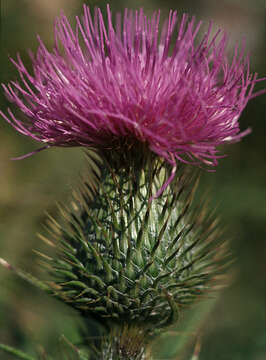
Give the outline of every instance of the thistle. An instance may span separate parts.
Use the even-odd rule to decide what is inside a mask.
[[[15,81],[3,86],[6,95],[25,116],[21,121],[8,108],[8,115],[0,113],[17,131],[45,145],[34,152],[53,146],[69,147],[78,146],[85,148],[88,155],[88,169],[69,206],[62,204],[60,221],[50,218],[49,236],[41,236],[52,248],[53,254],[42,254],[43,262],[49,274],[40,288],[77,310],[84,319],[93,319],[102,325],[104,330],[97,339],[85,344],[90,350],[89,359],[108,359],[139,360],[151,358],[149,346],[151,340],[177,321],[181,311],[224,284],[224,275],[230,257],[217,221],[203,201],[196,206],[193,200],[197,185],[197,172],[186,163],[199,166],[216,166],[220,156],[218,146],[238,141],[251,130],[240,131],[238,120],[248,101],[260,93],[252,93],[258,76],[249,72],[249,60],[243,48],[235,48],[233,59],[229,61],[226,53],[227,35],[219,30],[213,37],[211,23],[201,41],[196,41],[201,24],[185,15],[178,19],[177,13],[171,11],[167,21],[160,26],[160,12],[155,12],[149,19],[141,10],[134,13],[125,9],[123,20],[119,13],[114,23],[109,5],[107,9],[107,27],[98,8],[92,17],[88,7],[84,5],[84,15],[80,20],[77,16],[75,32],[63,14],[56,20],[54,48],[49,52],[41,40],[36,56],[31,53],[33,74],[28,73],[20,57],[12,61],[18,70],[22,83]],[[30,280],[40,287],[38,281]]]

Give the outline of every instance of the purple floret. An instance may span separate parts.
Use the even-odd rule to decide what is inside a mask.
[[[84,15],[81,20],[76,16],[76,29],[72,29],[66,17],[62,14],[55,22],[55,45],[50,53],[40,39],[37,54],[31,54],[33,69],[33,75],[28,72],[18,54],[17,61],[11,59],[19,71],[21,81],[3,85],[6,95],[27,116],[20,120],[8,109],[9,116],[0,113],[17,131],[42,143],[47,147],[54,146],[80,146],[112,149],[112,144],[123,139],[128,143],[140,142],[145,143],[150,150],[164,158],[174,166],[177,160],[199,164],[216,165],[219,157],[217,146],[238,141],[251,130],[240,132],[238,120],[249,99],[255,96],[252,92],[257,79],[255,74],[251,74],[249,68],[249,59],[244,53],[244,48],[236,48],[231,62],[226,55],[227,35],[220,30],[213,36],[211,23],[200,41],[196,41],[201,24],[183,14],[178,20],[177,13],[170,11],[168,19],[160,29],[160,13],[156,12],[150,17],[145,16],[142,10],[136,12],[125,10],[123,18],[118,13],[114,26],[109,7],[107,7],[108,23],[106,27],[100,9],[96,9],[92,17],[89,8],[84,5]]]

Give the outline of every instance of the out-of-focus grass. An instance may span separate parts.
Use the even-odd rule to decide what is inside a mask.
[[[252,100],[242,116],[243,129],[251,124],[254,132],[240,143],[225,149],[229,154],[228,158],[221,161],[216,173],[203,173],[202,190],[209,188],[212,206],[220,204],[218,210],[232,237],[232,248],[237,258],[235,266],[235,280],[229,289],[225,291],[204,326],[202,345],[201,360],[266,360],[266,287],[265,283],[266,265],[265,257],[266,251],[266,189],[265,185],[266,173],[265,161],[266,103],[265,96]],[[36,274],[39,270],[32,249],[39,249],[43,246],[35,234],[40,231],[45,220],[45,210],[53,214],[57,212],[55,202],[67,199],[84,166],[84,157],[80,149],[52,149],[42,152],[24,160],[14,162],[9,158],[26,153],[38,148],[38,144],[17,134],[4,120],[0,120],[0,257],[6,258],[12,263]],[[77,330],[78,319],[76,313],[46,296],[0,268],[0,342],[15,346],[33,353],[37,343],[52,351],[62,333],[74,341],[78,339]],[[17,76],[7,58],[8,54],[14,56],[19,49],[27,63],[26,49],[30,47],[36,49],[35,33],[39,33],[48,45],[51,40],[53,16],[57,15],[60,3],[67,14],[80,13],[81,1],[52,1],[49,13],[41,10],[41,1],[28,1],[2,0],[2,15],[0,65],[0,81],[5,82]],[[114,8],[144,6],[148,11],[160,7],[177,9],[207,16],[208,1],[151,1],[132,2],[110,1]],[[265,48],[261,47],[256,55],[257,70],[266,75]],[[265,20],[265,7],[260,7],[260,2],[252,1],[252,11],[257,11]],[[0,92],[0,109],[5,109],[8,104]],[[14,357],[0,353],[0,359],[10,360]],[[104,1],[93,3],[104,7]]]

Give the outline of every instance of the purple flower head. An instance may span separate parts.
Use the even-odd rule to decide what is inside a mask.
[[[213,36],[211,23],[200,41],[195,41],[201,25],[186,15],[178,17],[176,12],[170,11],[168,19],[161,28],[159,23],[160,13],[156,12],[150,17],[145,16],[142,10],[134,12],[125,10],[123,16],[118,14],[114,23],[108,6],[106,27],[100,8],[91,16],[89,8],[84,5],[84,16],[80,19],[76,16],[76,29],[72,29],[66,17],[62,14],[55,22],[55,42],[52,52],[48,50],[39,38],[39,47],[36,55],[30,53],[33,67],[33,75],[28,72],[18,54],[17,61],[11,59],[18,70],[21,82],[13,81],[7,85],[3,85],[6,95],[27,116],[20,120],[8,109],[8,116],[1,112],[2,116],[19,132],[45,144],[44,147],[57,146],[91,146],[103,149],[112,149],[112,144],[121,141],[132,144],[136,142],[144,143],[153,152],[164,158],[174,166],[177,160],[216,165],[219,157],[217,146],[238,141],[250,131],[240,132],[238,120],[249,99],[257,95],[252,93],[258,75],[250,73],[248,57],[244,53],[244,48],[236,48],[231,62],[226,55],[227,35],[220,30]]]

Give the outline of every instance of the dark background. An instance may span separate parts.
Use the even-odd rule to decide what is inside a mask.
[[[230,287],[223,293],[205,325],[200,360],[266,360],[266,215],[266,170],[265,165],[266,95],[251,100],[241,118],[241,129],[252,126],[253,132],[241,142],[223,149],[229,156],[221,160],[215,173],[202,173],[201,189],[209,189],[212,205],[217,207],[231,240],[232,249],[237,256],[234,272],[235,279]],[[43,245],[35,234],[41,230],[46,217],[45,211],[56,214],[56,201],[62,201],[68,197],[84,166],[84,157],[81,149],[51,149],[20,161],[10,161],[11,157],[18,156],[37,148],[38,144],[16,133],[4,120],[0,119],[0,256],[17,266],[37,274],[39,270],[32,249],[41,249]],[[51,352],[62,333],[74,342],[77,338],[77,317],[75,313],[11,275],[4,269],[0,268],[0,342],[18,347],[33,354],[39,343]],[[219,1],[205,0],[171,0],[123,1],[109,1],[113,11],[126,7],[133,8],[143,7],[148,13],[161,7],[164,17],[170,8],[193,15],[208,22],[212,18],[217,26],[228,30],[232,41],[229,49],[245,35],[251,55],[251,66],[261,77],[266,76],[266,0],[223,0]],[[1,29],[0,80],[4,83],[18,76],[7,55],[15,56],[18,51],[28,65],[27,49],[37,50],[37,32],[48,46],[53,46],[53,21],[62,9],[73,20],[75,15],[81,14],[82,2],[78,0],[1,0]],[[1,90],[0,95],[0,107],[5,110],[8,104]],[[87,3],[105,8],[106,1],[92,1]],[[0,359],[12,359],[12,357],[0,352]],[[266,82],[256,88],[266,87]]]

